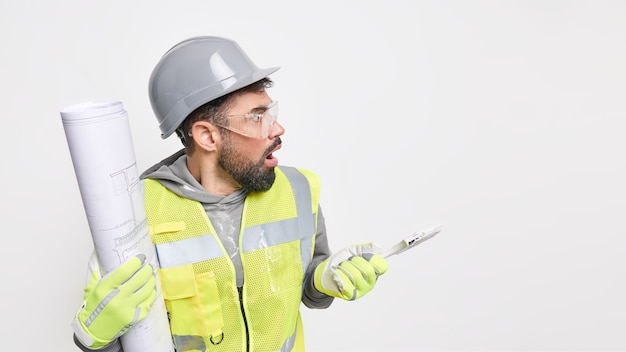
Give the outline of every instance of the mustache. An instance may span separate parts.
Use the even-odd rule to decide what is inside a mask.
[[[281,141],[280,137],[276,137],[274,141],[274,143],[267,148],[264,154],[266,156],[267,156],[272,153],[273,150],[278,146],[282,144],[282,139]]]

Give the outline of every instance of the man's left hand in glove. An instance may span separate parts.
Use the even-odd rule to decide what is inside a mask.
[[[348,247],[334,254],[319,264],[315,271],[314,278],[314,285],[317,290],[330,296],[341,298],[347,300],[354,300],[363,296],[372,290],[379,276],[383,275],[387,271],[388,263],[379,253],[381,252],[380,248],[374,243],[368,243]]]

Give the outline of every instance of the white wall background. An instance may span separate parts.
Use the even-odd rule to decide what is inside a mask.
[[[243,1],[83,1],[11,0],[0,3],[0,31],[2,38],[0,95],[4,130],[1,140],[4,240],[0,248],[2,350],[74,351],[69,323],[81,299],[85,266],[92,245],[59,113],[64,106],[86,101],[122,100],[130,116],[138,163],[141,171],[180,147],[175,139],[162,141],[147,98],[147,78],[160,56],[176,42],[193,35],[218,35],[236,39],[260,67],[280,66],[271,95],[281,103],[281,121],[287,130],[279,162],[316,170],[323,179],[322,199],[333,249],[372,240],[385,247],[416,230],[441,223],[446,228],[438,237],[403,255],[390,258],[390,269],[371,294],[356,302],[336,302],[328,311],[304,311],[308,351],[523,350],[626,350],[626,225],[626,155],[626,1],[376,1],[320,0],[306,4],[287,0]]]

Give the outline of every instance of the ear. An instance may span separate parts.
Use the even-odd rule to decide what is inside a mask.
[[[219,142],[220,134],[219,136],[219,131],[216,126],[206,121],[198,121],[193,124],[190,132],[192,135],[193,140],[197,147],[207,151],[216,151],[216,142]]]

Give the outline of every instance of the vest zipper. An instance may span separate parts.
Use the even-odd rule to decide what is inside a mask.
[[[246,340],[246,351],[249,352],[250,350],[250,344],[249,331],[243,301],[243,287],[238,287],[239,301],[243,319],[245,328]]]

